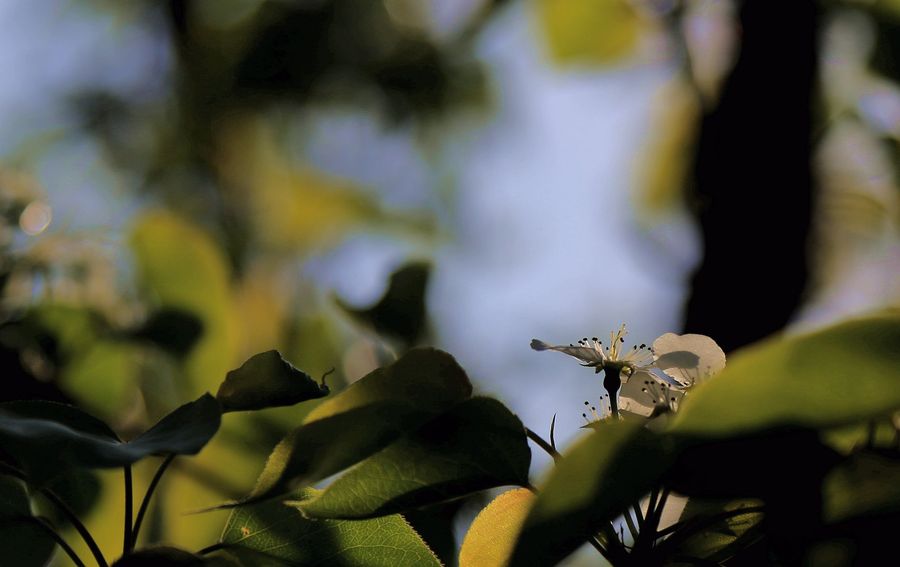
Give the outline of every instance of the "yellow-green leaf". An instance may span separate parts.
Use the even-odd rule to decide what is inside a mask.
[[[459,567],[503,567],[507,565],[520,529],[535,498],[534,494],[529,489],[519,488],[504,493],[496,498],[478,514],[468,531],[461,547],[459,557]]]
[[[142,282],[152,297],[163,307],[181,309],[197,316],[203,325],[203,335],[187,359],[187,372],[191,382],[191,395],[196,396],[205,391],[214,390],[228,370],[233,367],[237,338],[237,329],[232,314],[232,296],[229,270],[224,256],[211,237],[185,219],[166,212],[153,212],[140,217],[132,232],[131,241]]]
[[[643,24],[639,15],[627,0],[536,0],[537,15],[540,28],[544,35],[549,52],[553,60],[559,65],[603,65],[612,63],[632,53],[637,44]]]

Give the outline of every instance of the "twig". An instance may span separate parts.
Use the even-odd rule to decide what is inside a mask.
[[[132,532],[132,547],[136,546],[141,527],[150,502],[156,488],[165,472],[176,456],[175,454],[170,454],[165,457],[150,482],[143,498],[137,514]]]
[[[526,427],[525,430],[528,437],[552,457],[555,462],[559,462],[562,457],[558,451],[549,443],[542,438],[537,433]]]
[[[124,484],[125,498],[123,548],[123,554],[126,555],[132,551],[133,547],[133,478],[131,465],[126,465],[123,467],[124,475]]]

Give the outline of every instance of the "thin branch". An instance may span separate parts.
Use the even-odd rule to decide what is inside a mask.
[[[177,455],[171,454],[165,457],[150,482],[143,498],[137,514],[132,532],[132,548],[136,545],[144,518],[155,490],[165,472]]]
[[[641,509],[640,501],[639,501],[632,505],[635,515],[639,529],[643,530],[645,522],[644,516]]]
[[[134,543],[132,535],[133,531],[133,478],[131,465],[126,465],[123,467],[124,477],[124,497],[125,497],[123,548],[123,555],[126,555],[132,551]]]
[[[630,533],[631,533],[632,537],[636,543],[639,538],[639,531],[636,526],[633,519],[631,517],[631,512],[627,507],[623,513],[623,517]]]
[[[225,548],[226,546],[223,542],[218,542],[200,550],[196,553],[199,555],[205,555]]]
[[[20,519],[29,521],[42,528],[63,550],[77,567],[86,567],[84,563],[74,550],[50,524],[47,520],[39,517],[28,516]]]
[[[95,559],[100,567],[108,567],[108,564],[99,547],[87,529],[72,509],[58,496],[54,492],[47,488],[39,488],[40,493],[52,503],[62,514],[76,530],[82,538],[92,553]],[[0,462],[0,473],[16,477],[28,484],[28,479],[24,472],[6,463]]]
[[[537,433],[526,427],[526,433],[529,438],[551,456],[555,462],[559,462],[562,457],[558,451],[549,443],[542,438]]]

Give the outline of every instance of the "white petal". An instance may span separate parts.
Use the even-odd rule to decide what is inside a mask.
[[[602,362],[604,359],[604,354],[593,347],[568,345],[550,345],[534,338],[531,342],[531,348],[537,351],[552,350],[560,352],[576,358],[586,363],[591,363]]]
[[[656,359],[655,366],[684,385],[688,386],[703,382],[722,370],[725,366],[726,358],[724,353],[714,340],[704,335],[694,334],[677,335],[672,333],[666,333],[654,341],[653,349]]]
[[[652,415],[654,411],[654,407],[644,405],[630,398],[620,398],[620,410],[626,412],[644,417],[648,417]]]

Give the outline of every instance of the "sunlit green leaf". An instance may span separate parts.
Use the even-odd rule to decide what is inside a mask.
[[[44,529],[29,520],[32,516],[29,500],[24,484],[12,477],[0,475],[0,548],[2,552],[1,564],[20,567],[43,567],[47,562],[57,545]]]
[[[413,349],[391,365],[372,372],[333,397],[328,398],[308,414],[303,423],[276,446],[268,460],[252,496],[258,498],[286,492],[293,482],[308,483],[323,479],[381,450],[402,435],[412,431],[471,395],[471,385],[465,373],[450,355],[437,349]]]
[[[63,371],[60,382],[61,388],[82,406],[103,417],[114,418],[121,407],[125,407],[132,401],[137,392],[141,357],[139,346],[117,341],[100,340],[93,343],[73,358]]]
[[[271,565],[356,567],[441,566],[439,561],[416,533],[401,516],[395,515],[367,520],[308,520],[296,509],[275,501],[268,501],[234,509],[229,518],[221,539],[228,553],[235,555],[246,565],[263,566]],[[300,499],[315,497],[317,490],[305,489],[291,496]]]
[[[459,555],[459,567],[506,567],[521,527],[535,499],[535,495],[529,489],[519,488],[501,494],[479,513],[470,527],[462,544]]]
[[[538,0],[536,4],[538,23],[544,34],[550,54],[557,64],[602,65],[612,63],[630,54],[637,45],[642,26],[641,20],[631,3],[626,0]]]
[[[896,371],[900,362],[900,317],[893,314],[849,321],[811,334],[767,340],[735,353],[722,373],[698,388],[686,399],[673,424],[674,431],[691,435],[724,436],[784,426],[794,426],[818,428],[839,425],[883,415],[900,407],[900,390],[897,386]]]
[[[577,443],[554,468],[540,490],[523,527],[512,557],[511,565],[553,565],[567,556],[599,531],[603,524],[614,519],[632,503],[648,492],[669,466],[671,458],[662,438],[643,428],[641,424],[619,421],[604,424]]]
[[[313,499],[293,504],[308,516],[331,518],[362,518],[385,515],[461,497],[476,491],[506,485],[527,485],[530,453],[522,422],[499,402],[489,398],[474,398],[463,402],[407,437],[401,439],[355,466]]]
[[[270,350],[253,356],[237,369],[228,373],[216,396],[225,411],[257,410],[270,407],[287,406],[311,399],[321,398],[329,393],[327,386],[318,384],[307,374],[297,369],[282,357],[278,351]]]
[[[217,431],[220,421],[220,409],[217,401],[208,393],[196,401],[183,405],[165,417],[150,429],[130,442],[123,442],[103,423],[77,408],[50,402],[13,402],[0,405],[0,447],[15,459],[28,475],[31,481],[42,483],[64,472],[69,465],[89,467],[114,467],[133,463],[151,454],[196,454]]]

